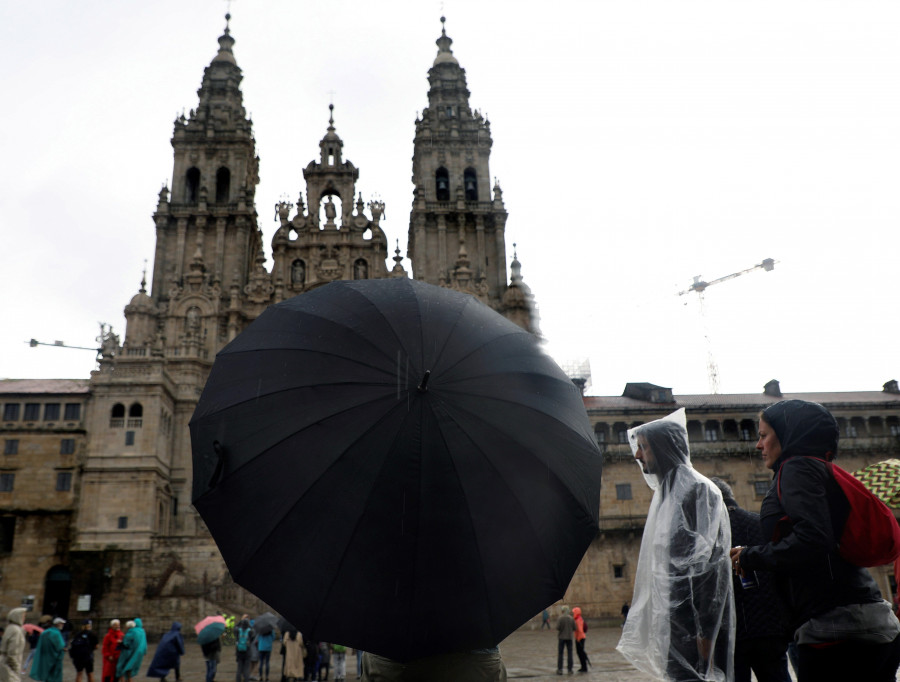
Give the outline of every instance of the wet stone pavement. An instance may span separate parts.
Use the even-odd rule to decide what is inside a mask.
[[[514,633],[500,645],[501,653],[507,668],[509,680],[530,680],[536,682],[547,682],[560,680],[618,682],[646,682],[652,679],[634,669],[615,649],[621,630],[617,628],[592,628],[588,631],[587,650],[592,666],[587,674],[576,672],[571,676],[564,673],[561,677],[556,674],[557,631],[523,629]],[[186,656],[182,658],[181,677],[183,682],[205,682],[205,662],[195,641],[191,639],[186,642]],[[235,678],[234,647],[224,647],[216,676],[217,682],[232,682]],[[281,659],[277,645],[272,660],[271,682],[281,682]],[[142,674],[134,680],[150,680],[144,676],[158,642],[152,640],[142,666]],[[75,682],[75,669],[67,655],[64,667],[63,682]],[[347,661],[347,682],[356,680],[355,654],[349,653]],[[95,656],[94,682],[101,682],[100,658],[99,651]],[[576,671],[579,664],[572,648]],[[166,682],[174,682],[174,675],[169,675]],[[23,675],[23,682],[29,679]]]

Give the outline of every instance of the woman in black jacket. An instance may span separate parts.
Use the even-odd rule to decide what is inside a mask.
[[[785,400],[771,406],[760,414],[758,447],[766,466],[774,471],[776,482],[769,490],[761,505],[760,522],[763,538],[773,538],[768,544],[732,549],[731,556],[735,571],[774,571],[776,585],[786,605],[799,656],[798,682],[857,679],[869,682],[894,681],[900,658],[900,625],[868,571],[847,562],[838,554],[837,543],[850,509],[846,498],[821,460],[831,460],[836,453],[839,431],[835,418],[819,404],[798,400]]]

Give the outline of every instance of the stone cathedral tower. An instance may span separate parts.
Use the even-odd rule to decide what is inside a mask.
[[[254,200],[259,164],[252,129],[239,86],[243,77],[232,50],[234,42],[227,24],[216,55],[204,71],[197,108],[175,119],[172,141],[174,160],[171,190],[162,188],[155,214],[156,246],[150,293],[145,279],[125,311],[127,325],[124,342],[107,333],[98,370],[92,374],[93,407],[91,411],[89,456],[86,462],[74,550],[158,550],[162,538],[204,536],[190,505],[191,461],[187,426],[217,352],[273,301],[274,283],[263,265],[265,259]]]
[[[415,278],[471,294],[530,331],[537,332],[537,321],[531,294],[521,277],[517,259],[513,264],[513,278],[507,282],[505,231],[507,216],[499,183],[490,184],[489,160],[492,143],[489,121],[470,107],[465,72],[451,51],[452,41],[446,34],[441,16],[442,32],[436,43],[439,49],[429,73],[428,105],[416,121],[413,161],[414,200],[410,218],[408,252]]]

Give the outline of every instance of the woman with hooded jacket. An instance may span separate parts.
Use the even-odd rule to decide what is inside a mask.
[[[785,400],[770,406],[760,414],[758,447],[766,466],[773,471],[776,479],[761,504],[760,521],[763,538],[774,538],[766,544],[732,549],[731,558],[735,572],[773,571],[776,585],[786,606],[798,653],[798,682],[858,679],[868,682],[894,681],[900,660],[900,625],[868,571],[843,560],[836,545],[849,513],[849,503],[822,460],[830,461],[837,452],[839,429],[835,418],[820,404],[799,400]]]
[[[117,664],[117,674],[120,680],[127,682],[138,675],[142,662],[147,650],[147,643],[146,634],[142,626],[141,618],[136,618],[126,623],[126,632],[123,638],[121,655]]]
[[[11,610],[8,615],[8,623],[0,642],[0,682],[19,682],[20,674],[26,643],[25,633],[22,627],[26,612],[25,608],[19,607]]]

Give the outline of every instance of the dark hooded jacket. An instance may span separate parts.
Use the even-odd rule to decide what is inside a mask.
[[[180,659],[185,653],[183,638],[181,631],[181,623],[173,622],[170,631],[163,635],[158,645],[146,675],[150,677],[163,678],[173,669],[178,669],[180,665]]]
[[[760,522],[763,539],[773,539],[777,524],[781,530],[780,540],[748,547],[740,555],[741,566],[746,570],[765,570],[775,572],[775,582],[788,611],[791,632],[811,618],[839,606],[879,602],[882,598],[877,585],[867,570],[850,564],[838,554],[837,544],[849,510],[847,499],[829,473],[824,463],[809,457],[831,460],[837,452],[839,429],[835,418],[820,404],[798,400],[785,400],[771,406],[763,412],[762,419],[774,430],[783,451],[773,467],[776,484],[780,480],[781,500],[778,494],[778,485],[771,486],[761,505]],[[785,516],[790,519],[790,525],[778,524]]]

